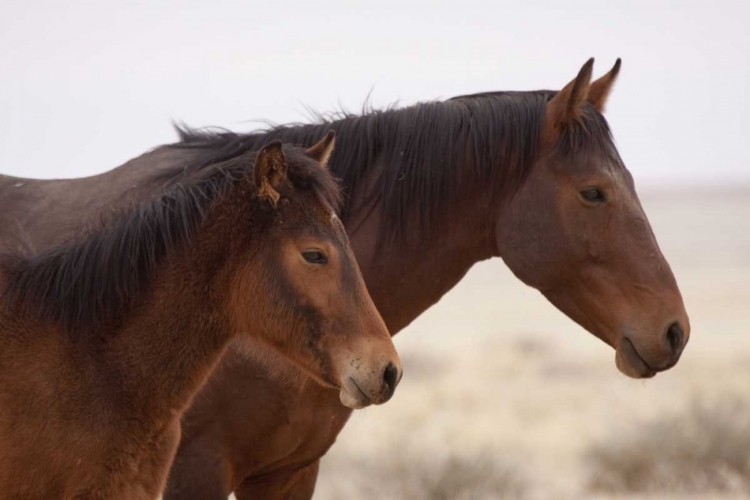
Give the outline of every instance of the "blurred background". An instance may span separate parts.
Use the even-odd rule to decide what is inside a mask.
[[[376,108],[490,90],[560,89],[590,56],[596,56],[595,77],[607,71],[619,56],[624,66],[606,112],[622,157],[633,174],[657,238],[681,286],[692,325],[691,342],[677,367],[646,382],[627,380],[614,367],[614,352],[557,311],[536,292],[517,281],[498,260],[477,265],[457,288],[396,337],[407,375],[390,404],[356,413],[323,463],[317,499],[616,498],[747,498],[750,493],[750,270],[750,59],[750,4],[744,1],[512,2],[306,2],[156,1],[63,2],[6,0],[0,4],[0,173],[43,178],[85,176],[108,170],[153,147],[176,140],[169,121],[178,120],[193,126],[217,125],[240,131],[258,128],[263,120],[279,123],[307,120],[311,110],[360,109],[367,95]]]

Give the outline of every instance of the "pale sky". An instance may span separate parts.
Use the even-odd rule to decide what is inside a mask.
[[[341,105],[356,111],[371,90],[374,105],[414,102],[490,90],[560,89],[590,56],[596,57],[595,77],[607,71],[619,55],[624,65],[606,114],[623,157],[640,186],[675,187],[750,182],[750,28],[750,1],[608,1],[366,2],[181,0],[69,2],[3,0],[0,4],[0,173],[47,178],[89,175],[111,169],[153,147],[175,139],[170,120],[181,120],[192,126],[217,125],[244,131],[259,126],[250,120],[267,119],[277,123],[305,120],[305,106],[326,112]]]

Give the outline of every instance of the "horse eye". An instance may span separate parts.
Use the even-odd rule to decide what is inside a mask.
[[[604,194],[600,189],[594,188],[584,189],[580,194],[586,201],[595,202],[603,202],[607,200]]]
[[[308,263],[315,264],[326,264],[328,261],[326,257],[322,252],[315,250],[308,251],[302,252],[303,257]]]

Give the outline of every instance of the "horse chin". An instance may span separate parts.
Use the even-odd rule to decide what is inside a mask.
[[[655,370],[651,368],[639,354],[630,340],[626,338],[620,343],[616,352],[616,365],[620,372],[629,377],[635,379],[640,379],[651,378],[657,374]]]

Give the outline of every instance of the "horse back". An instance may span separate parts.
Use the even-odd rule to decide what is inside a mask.
[[[165,181],[157,178],[156,173],[188,163],[193,153],[189,150],[163,146],[148,152],[114,169],[95,176],[71,179],[33,179],[0,175],[0,251],[13,252],[21,250],[40,251],[47,247],[67,240],[115,212],[136,203],[141,203],[161,192],[165,187]]]

